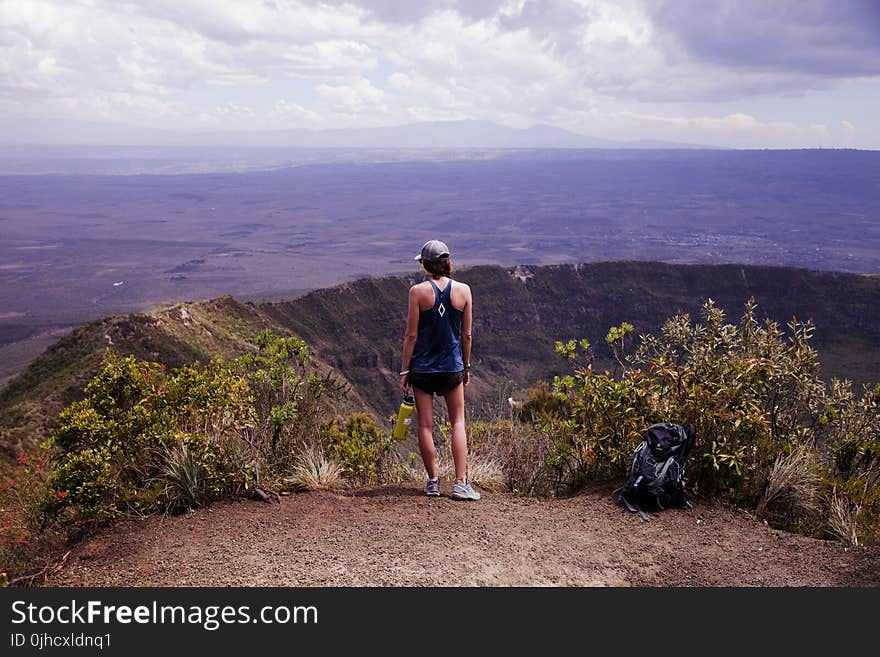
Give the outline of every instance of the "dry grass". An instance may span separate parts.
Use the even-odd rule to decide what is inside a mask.
[[[552,491],[548,485],[549,477],[545,463],[549,445],[547,438],[538,430],[526,424],[511,420],[500,419],[490,423],[475,424],[473,428],[481,445],[480,450],[484,457],[497,464],[503,475],[504,488],[513,492],[528,496],[550,495]]]
[[[507,489],[505,477],[502,467],[497,461],[482,456],[478,454],[468,456],[468,476],[469,480],[486,490],[492,492],[502,492]]]
[[[484,489],[493,492],[500,492],[507,489],[505,476],[500,463],[479,453],[469,452],[467,458],[467,475],[469,480]],[[438,475],[441,479],[454,479],[455,475],[454,461],[451,454],[451,450],[446,444],[437,449],[436,460]]]
[[[831,533],[841,540],[855,546],[859,545],[859,524],[857,518],[861,510],[860,506],[852,503],[846,495],[838,493],[835,488],[830,499],[828,515],[828,526]]]
[[[788,454],[777,457],[771,470],[765,491],[756,508],[756,514],[760,517],[764,516],[769,506],[775,502],[785,501],[790,509],[801,511],[815,511],[818,507],[816,500],[820,478],[816,472],[811,449],[806,445],[801,445]]]
[[[306,447],[295,456],[292,474],[281,481],[297,490],[336,490],[345,486],[343,466],[333,459],[326,456],[320,447]]]
[[[383,466],[381,478],[384,483],[404,483],[416,479],[417,474],[411,463],[403,460],[400,460]]]

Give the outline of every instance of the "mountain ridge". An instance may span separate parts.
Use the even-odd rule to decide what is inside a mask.
[[[118,123],[104,123],[72,120],[18,119],[6,119],[5,135],[0,143],[15,145],[172,146],[212,146],[266,148],[492,148],[510,149],[531,148],[605,149],[723,149],[723,147],[657,140],[629,140],[611,139],[580,134],[556,126],[537,124],[524,129],[481,120],[458,120],[421,122],[365,128],[291,129],[185,132],[136,126]]]
[[[655,331],[677,311],[690,312],[694,320],[701,304],[710,297],[736,322],[748,297],[756,296],[760,314],[784,325],[793,316],[816,321],[814,346],[818,348],[825,378],[844,375],[858,383],[870,381],[880,369],[880,278],[868,276],[792,268],[738,265],[680,265],[635,261],[504,267],[489,265],[470,267],[454,274],[474,289],[474,326],[473,381],[468,394],[473,413],[489,412],[516,389],[567,371],[567,365],[554,354],[553,341],[586,337],[597,347],[600,365],[607,360],[603,338],[609,327],[626,321],[635,325],[637,333]],[[318,368],[335,371],[352,386],[344,409],[366,410],[381,418],[392,412],[399,401],[397,378],[408,287],[421,279],[414,274],[375,278],[367,278],[317,290],[286,302],[243,302],[229,296],[196,302],[165,304],[140,313],[105,318],[82,325],[50,347],[0,391],[0,451],[8,457],[33,449],[46,435],[59,409],[78,398],[82,387],[97,370],[105,347],[175,366],[216,356],[229,357],[254,348],[257,333],[264,328],[306,340]]]

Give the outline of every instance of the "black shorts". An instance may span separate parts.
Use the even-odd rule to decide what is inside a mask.
[[[463,383],[465,370],[457,372],[423,373],[413,372],[409,374],[409,383],[414,387],[433,395],[444,396]]]

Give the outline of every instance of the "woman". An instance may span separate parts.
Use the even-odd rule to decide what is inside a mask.
[[[437,497],[441,494],[433,438],[433,394],[445,398],[452,431],[452,448],[455,471],[455,481],[451,495],[453,499],[478,500],[480,496],[467,479],[467,449],[464,407],[464,388],[469,383],[472,319],[472,298],[469,286],[451,280],[452,267],[448,247],[438,239],[426,242],[417,258],[428,280],[410,287],[406,330],[404,340],[400,389],[405,392],[412,386],[418,417],[418,435],[420,452],[428,476],[425,491],[428,496]]]

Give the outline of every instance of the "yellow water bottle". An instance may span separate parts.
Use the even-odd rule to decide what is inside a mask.
[[[414,397],[406,393],[400,406],[394,431],[394,436],[397,440],[402,441],[406,439],[409,428],[412,423],[412,418],[414,411]]]

